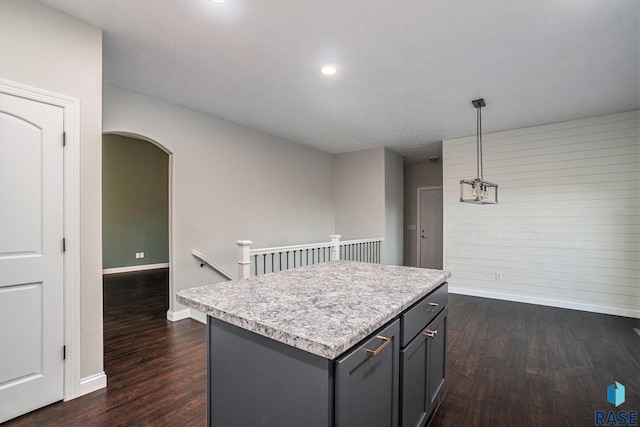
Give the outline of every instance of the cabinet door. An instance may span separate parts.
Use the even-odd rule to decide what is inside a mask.
[[[350,353],[338,360],[336,364],[335,386],[336,406],[335,411],[336,427],[394,427],[398,426],[399,340],[399,320],[397,320]]]
[[[429,401],[427,396],[428,392],[428,371],[427,367],[428,357],[428,342],[429,338],[421,332],[408,346],[401,350],[402,372],[401,395],[402,402],[401,415],[401,423],[402,427],[410,427],[421,426],[428,416],[430,407]]]
[[[446,330],[447,307],[431,322],[401,351],[402,371],[401,400],[402,398],[401,421],[402,427],[419,427],[425,424],[436,403],[445,381]]]
[[[442,390],[445,381],[446,373],[446,346],[447,324],[447,314],[448,310],[446,307],[427,327],[428,330],[433,332],[432,337],[427,340],[428,344],[427,350],[428,354],[428,385],[429,413],[433,409]]]

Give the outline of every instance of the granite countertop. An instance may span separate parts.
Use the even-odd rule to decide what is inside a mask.
[[[334,261],[233,281],[220,283],[184,290],[177,293],[177,302],[220,320],[328,359],[334,359],[392,319],[449,278],[451,274],[446,271],[385,265],[348,261]]]

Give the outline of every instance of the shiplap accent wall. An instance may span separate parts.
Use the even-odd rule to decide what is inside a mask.
[[[443,141],[444,233],[444,268],[452,272],[449,288],[452,292],[640,318],[640,162],[639,111],[623,113],[483,135],[485,179],[499,184],[499,205],[481,205],[459,203],[459,180],[476,176],[476,136]],[[496,280],[496,273],[501,273],[502,279]]]

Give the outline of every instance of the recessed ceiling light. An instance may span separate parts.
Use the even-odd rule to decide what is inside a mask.
[[[321,68],[321,73],[325,75],[333,75],[335,74],[337,70],[335,66],[331,65],[326,65]]]

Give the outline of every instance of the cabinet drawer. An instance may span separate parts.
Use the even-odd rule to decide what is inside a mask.
[[[429,322],[435,318],[438,314],[448,304],[448,284],[446,282],[424,298],[402,315],[402,327],[401,346],[404,347],[419,333],[424,329]]]

